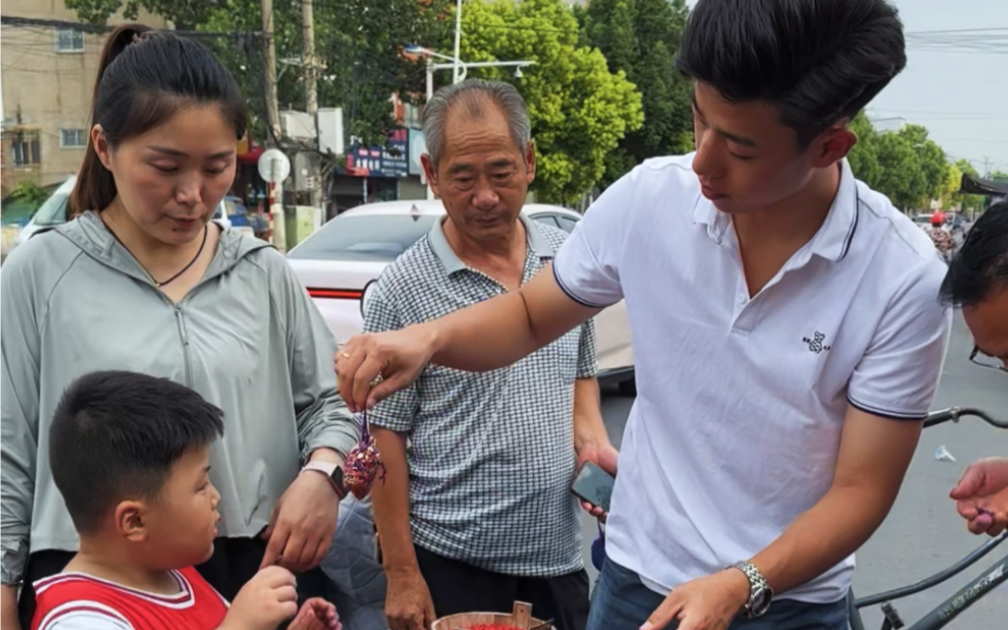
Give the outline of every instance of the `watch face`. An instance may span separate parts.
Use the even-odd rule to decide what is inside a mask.
[[[337,487],[341,489],[344,494],[346,493],[346,488],[344,482],[344,472],[341,466],[337,466],[331,475],[332,480],[334,481]]]
[[[751,614],[755,617],[763,615],[768,609],[772,600],[772,593],[768,588],[757,587],[752,594],[750,601],[750,608]]]

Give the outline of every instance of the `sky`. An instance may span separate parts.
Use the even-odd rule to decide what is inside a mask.
[[[884,129],[894,124],[893,118],[901,118],[908,122],[925,126],[934,140],[954,159],[967,158],[982,175],[989,169],[1008,172],[1008,80],[1004,79],[1008,56],[1008,3],[1001,0],[892,0],[899,10],[908,38],[907,67],[867,108],[868,117],[878,120],[877,127]],[[939,49],[919,43],[921,38],[912,34],[930,31],[960,29],[985,29],[1004,28],[997,43],[1002,53],[962,52],[962,45],[952,49]],[[968,33],[956,36],[992,46],[992,35],[988,33],[975,38]],[[933,40],[937,36],[930,34],[922,37]],[[687,4],[694,5],[696,0],[688,0]]]

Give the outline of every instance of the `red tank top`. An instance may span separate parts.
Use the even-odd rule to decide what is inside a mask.
[[[132,589],[80,573],[62,573],[35,582],[37,608],[30,630],[50,630],[54,627],[83,628],[98,626],[128,630],[212,630],[221,625],[228,609],[228,604],[199,574],[193,567],[171,572],[181,587],[177,595],[159,595]]]

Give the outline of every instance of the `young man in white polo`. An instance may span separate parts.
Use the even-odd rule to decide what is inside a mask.
[[[469,370],[498,369],[527,355],[624,297],[633,332],[638,394],[627,424],[607,528],[607,554],[588,623],[589,630],[635,630],[667,627],[682,630],[847,630],[846,598],[854,568],[853,553],[882,522],[894,501],[914,451],[940,375],[952,313],[937,300],[945,268],[929,238],[885,198],[854,179],[845,158],[857,140],[846,124],[905,66],[904,38],[895,9],[882,0],[698,0],[684,32],[678,67],[694,80],[695,154],[648,160],[605,191],[558,253],[551,274],[542,274],[523,288],[439,319],[392,333],[356,337],[335,358],[341,392],[353,409],[368,405],[409,383],[428,362]]]

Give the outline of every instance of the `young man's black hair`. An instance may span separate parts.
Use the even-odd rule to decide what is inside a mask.
[[[54,481],[61,493],[78,532],[87,533],[94,529],[117,502],[128,497],[156,499],[174,464],[190,449],[208,445],[223,434],[223,412],[191,389],[167,379],[127,371],[103,371],[86,374],[74,381],[65,392],[56,410],[50,430],[50,465]]]
[[[726,100],[737,102],[762,100],[774,104],[780,113],[782,123],[796,131],[801,149],[817,135],[840,120],[854,118],[906,65],[903,30],[895,7],[881,0],[703,0],[692,10],[684,31],[677,66],[683,74],[714,87]]]
[[[1008,291],[1008,201],[1002,201],[992,206],[977,220],[968,233],[962,246],[952,260],[941,288],[942,301],[959,306],[973,306],[986,300],[998,289]]]

